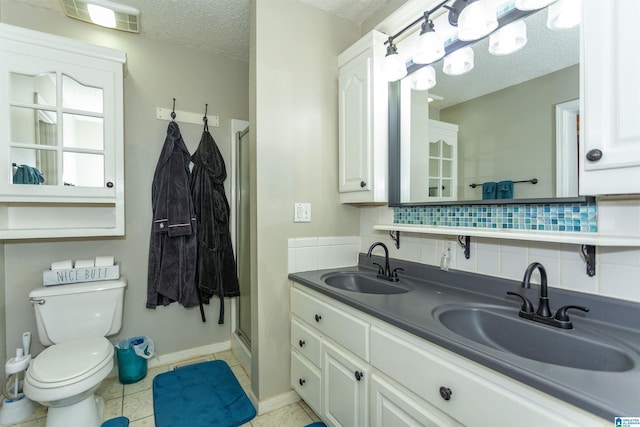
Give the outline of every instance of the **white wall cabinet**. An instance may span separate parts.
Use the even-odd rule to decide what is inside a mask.
[[[339,185],[340,199],[342,203],[386,203],[388,199],[387,191],[388,147],[388,83],[383,74],[382,66],[386,36],[380,32],[372,31],[344,52],[338,56],[339,76]]]
[[[635,0],[619,0],[605,4],[596,0],[583,0],[583,18],[581,26],[582,51],[581,128],[579,193],[585,195],[596,195],[640,193],[640,121],[638,117],[638,95],[640,91],[640,58],[633,53],[637,51],[637,41],[640,37],[640,28],[637,23],[637,18],[640,14],[640,3]]]
[[[123,70],[127,55],[123,52],[31,30],[0,24],[0,115],[3,125],[0,130],[0,239],[124,235]]]
[[[526,419],[526,425],[556,425],[571,420],[572,424],[584,426],[605,426],[606,421],[404,331],[294,282],[291,291],[292,331],[291,341],[292,367],[291,385],[329,426],[452,426],[471,425],[512,426],[514,420]],[[356,356],[354,349],[362,355]],[[346,337],[352,336],[353,342]]]

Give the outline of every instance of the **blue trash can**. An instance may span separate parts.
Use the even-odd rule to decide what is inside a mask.
[[[147,359],[153,356],[154,353],[152,340],[147,337],[134,337],[121,340],[115,345],[116,349],[118,368],[119,381],[123,384],[131,384],[139,381],[145,377],[147,372]]]

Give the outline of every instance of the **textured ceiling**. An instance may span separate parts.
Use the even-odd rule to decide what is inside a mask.
[[[119,3],[134,7],[141,11],[141,35],[155,39],[170,41],[185,46],[203,50],[246,61],[249,59],[249,0],[117,0]],[[359,24],[369,17],[388,2],[388,0],[297,0],[303,3],[321,9]],[[2,0],[2,1],[22,3],[64,14],[58,0]]]

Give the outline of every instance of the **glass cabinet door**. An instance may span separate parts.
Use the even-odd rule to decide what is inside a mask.
[[[49,60],[45,61],[20,55],[7,54],[2,69],[8,94],[3,107],[8,109],[8,131],[3,132],[6,160],[11,166],[6,182],[0,184],[12,193],[36,191],[30,186],[68,189],[72,187],[107,192],[113,191],[113,169],[109,159],[110,149],[107,140],[109,133],[109,108],[112,96],[103,89],[109,85],[109,73]]]

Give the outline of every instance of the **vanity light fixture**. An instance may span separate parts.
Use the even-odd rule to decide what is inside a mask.
[[[140,11],[135,8],[117,3],[107,0],[59,0],[66,15],[72,18],[109,28],[136,33],[140,33]]]
[[[491,54],[499,56],[513,53],[523,48],[527,42],[527,29],[526,24],[522,19],[505,26],[491,34],[489,40],[489,47],[488,49]]]
[[[474,51],[469,45],[456,51],[445,57],[443,67],[443,73],[450,75],[460,75],[465,74],[473,69],[474,65]]]
[[[413,48],[413,62],[419,64],[429,64],[437,61],[445,55],[444,42],[439,35],[435,32],[433,22],[429,17],[429,13],[425,12],[420,34],[418,38],[414,43]]]
[[[393,38],[389,37],[388,41],[387,52],[384,61],[383,65],[388,81],[394,81],[399,80],[407,75],[407,70],[406,63],[398,53],[396,45],[393,42]]]
[[[572,28],[580,23],[581,9],[581,0],[559,0],[549,6],[548,11],[547,27],[552,30],[556,30]]]
[[[460,14],[457,21],[458,29],[458,39],[464,41],[478,40],[486,36],[498,28],[498,24],[495,1],[491,0],[468,0],[467,4]]]

